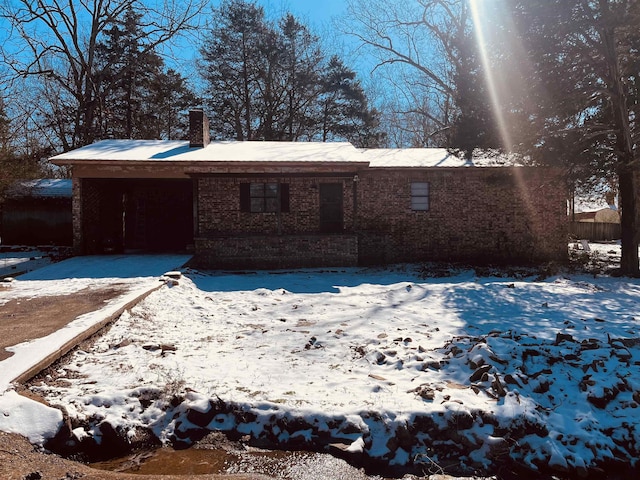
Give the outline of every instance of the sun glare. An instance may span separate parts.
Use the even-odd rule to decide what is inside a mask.
[[[489,94],[495,118],[498,125],[499,131],[504,148],[508,152],[512,150],[513,143],[505,119],[502,108],[502,103],[498,86],[498,82],[494,73],[489,56],[489,45],[487,41],[486,29],[489,27],[486,21],[486,13],[485,6],[488,0],[470,0],[470,7],[474,26],[474,30],[481,58],[482,65]]]
[[[504,107],[505,99],[500,97],[502,92],[508,92],[509,96],[515,91],[520,89],[509,83],[516,81],[514,78],[508,79],[508,75],[499,76],[495,67],[492,63],[489,55],[490,49],[490,44],[487,40],[490,26],[488,22],[488,14],[487,5],[492,4],[492,15],[497,11],[506,12],[504,8],[498,9],[496,3],[503,0],[470,0],[470,6],[476,39],[481,58],[482,65],[493,111],[494,116],[505,152],[509,154],[513,152],[514,143],[504,115]],[[520,198],[527,213],[528,225],[535,235],[539,235],[544,227],[533,213],[533,204],[534,200],[530,195],[529,190],[526,186],[525,170],[518,168],[513,169],[514,179],[520,193]],[[512,52],[513,57],[518,57],[521,62],[525,62],[523,50],[515,37],[513,38],[501,38],[499,42],[516,51]],[[518,69],[523,67],[524,63],[512,67]],[[524,96],[527,92],[523,90],[519,93]],[[504,17],[503,22],[511,19]]]

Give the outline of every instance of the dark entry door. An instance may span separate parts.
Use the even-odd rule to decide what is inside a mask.
[[[125,248],[134,250],[157,251],[184,251],[193,241],[193,187],[191,181],[167,179],[148,180],[132,180],[127,183],[128,190],[125,214]]]
[[[331,233],[342,232],[343,228],[343,187],[341,183],[320,183],[320,231],[327,233]]]

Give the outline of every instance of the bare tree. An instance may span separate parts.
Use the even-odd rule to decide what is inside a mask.
[[[390,115],[402,117],[405,130],[412,128],[411,143],[422,137],[420,124],[424,122],[435,124],[437,129],[444,128],[449,120],[438,107],[454,96],[451,65],[441,61],[433,46],[438,40],[437,32],[429,30],[425,23],[435,26],[429,19],[429,13],[419,1],[405,2],[377,2],[373,0],[350,0],[348,6],[348,16],[342,26],[344,30],[357,38],[363,48],[371,52],[376,60],[374,72],[385,77],[396,93],[392,102],[394,108]]]
[[[6,69],[3,80],[6,85],[36,77],[48,92],[55,92],[55,104],[51,104],[47,115],[64,151],[90,143],[96,139],[95,124],[98,96],[96,57],[96,48],[106,28],[127,9],[132,8],[142,13],[148,48],[153,48],[170,41],[181,33],[193,28],[205,4],[205,0],[167,0],[158,3],[159,8],[153,8],[138,0],[90,0],[81,2],[70,0],[5,0],[0,7],[0,16],[11,28],[0,52],[0,58]]]
[[[414,130],[410,137],[412,146],[434,146],[435,141],[441,146],[456,148],[470,156],[475,147],[498,147],[494,132],[487,129],[478,129],[477,125],[489,126],[493,123],[486,95],[483,95],[484,85],[468,0],[417,0],[382,2],[371,0],[349,0],[349,13],[342,26],[344,31],[356,37],[362,48],[370,50],[377,60],[373,71],[385,74],[396,94],[393,102],[396,106],[391,115],[403,117],[405,129]]]

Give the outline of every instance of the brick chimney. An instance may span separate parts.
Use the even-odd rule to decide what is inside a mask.
[[[210,138],[209,121],[202,109],[192,109],[189,113],[189,136],[190,148],[202,148],[207,146],[210,142]]]

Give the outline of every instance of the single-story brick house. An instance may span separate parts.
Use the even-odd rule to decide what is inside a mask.
[[[467,261],[479,263],[564,261],[567,256],[567,193],[560,170],[517,166],[478,166],[461,160],[442,149],[360,150],[347,143],[209,141],[208,121],[201,110],[190,111],[190,141],[105,140],[52,158],[54,164],[72,166],[73,188],[74,244],[77,254],[100,252],[107,248],[150,251],[181,250],[193,251],[195,264],[219,268],[286,268],[312,266],[347,266],[432,260]]]

